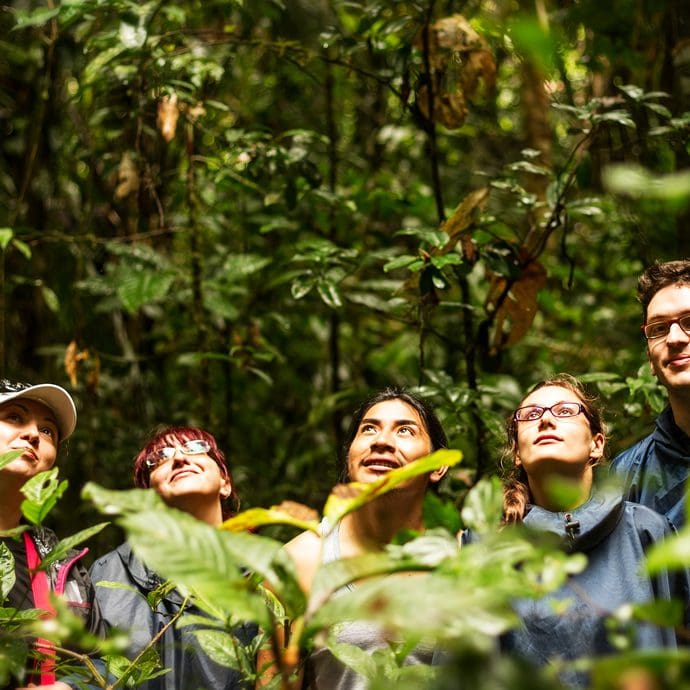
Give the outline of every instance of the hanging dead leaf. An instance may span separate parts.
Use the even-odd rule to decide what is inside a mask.
[[[118,168],[118,184],[114,193],[116,199],[121,199],[125,198],[132,193],[138,191],[140,182],[139,175],[133,159],[129,152],[124,152]]]
[[[494,334],[491,345],[491,354],[494,355],[520,341],[527,333],[537,312],[537,299],[538,291],[546,285],[546,272],[542,265],[536,261],[532,261],[525,268],[521,276],[512,285],[508,294],[498,308],[495,315],[495,323]],[[507,285],[506,277],[495,274],[490,274],[490,286],[487,298],[487,304],[495,307],[497,302],[505,292]]]
[[[433,120],[441,124],[448,129],[457,129],[461,127],[467,117],[468,111],[462,90],[449,93],[440,88],[434,90],[433,113]],[[417,100],[419,109],[426,119],[432,119],[430,103],[429,90],[427,85],[423,85],[417,92]]]
[[[496,77],[496,65],[487,42],[479,35],[462,15],[456,14],[439,20],[431,26],[428,32],[428,58],[431,72],[430,79],[433,86],[433,109],[430,105],[429,83],[422,84],[417,92],[417,100],[420,111],[427,119],[432,119],[450,129],[456,129],[462,126],[467,115],[467,103],[472,101],[478,93],[480,84],[484,84],[487,89],[494,89]],[[416,46],[423,50],[425,46],[424,35],[420,34],[416,41]]]
[[[157,124],[159,130],[165,141],[169,142],[174,138],[179,115],[178,100],[177,95],[174,91],[172,94],[162,96],[158,101]]]
[[[482,210],[489,195],[489,187],[484,187],[471,192],[460,202],[451,216],[442,224],[441,228],[450,238],[441,250],[440,254],[445,254],[453,249],[459,240],[461,242],[463,253],[463,258],[472,264],[477,260],[476,249],[469,234],[465,234],[467,229],[471,227]]]
[[[78,382],[78,363],[89,359],[89,350],[83,350],[79,351],[76,341],[72,340],[66,348],[64,360],[65,370],[70,380],[71,386],[76,386]]]

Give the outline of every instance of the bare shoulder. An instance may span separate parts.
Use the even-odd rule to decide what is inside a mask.
[[[295,563],[299,578],[300,584],[305,591],[309,591],[315,573],[321,563],[322,540],[320,536],[310,531],[306,531],[301,533],[286,544],[285,549]]]

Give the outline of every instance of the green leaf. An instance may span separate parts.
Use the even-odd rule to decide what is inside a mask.
[[[613,122],[632,129],[636,129],[636,124],[627,111],[612,111],[596,115],[593,118],[593,122]]]
[[[0,469],[8,465],[23,454],[25,450],[12,450],[0,455]]]
[[[159,495],[152,489],[135,489],[120,491],[106,489],[92,482],[88,482],[82,489],[81,496],[84,500],[90,500],[101,513],[108,515],[118,515],[145,510],[154,510],[158,508],[162,509],[165,505]]]
[[[4,603],[15,584],[16,580],[15,569],[15,560],[8,546],[4,543],[0,541],[0,606]]]
[[[20,678],[25,668],[29,649],[27,644],[22,638],[12,635],[5,634],[0,631],[0,687],[19,687],[10,683],[12,678]]]
[[[452,501],[444,501],[442,497],[432,492],[427,492],[424,499],[423,510],[424,523],[427,529],[431,529],[437,527],[442,527],[448,530],[452,534],[457,534],[461,528],[461,522],[458,510]]]
[[[261,271],[273,261],[270,257],[265,257],[253,254],[233,254],[226,257],[223,266],[223,272],[226,279],[233,282],[247,277]]]
[[[16,24],[13,30],[17,30],[37,26],[42,26],[59,14],[60,10],[60,6],[53,8],[39,8],[32,11],[15,11]]]
[[[317,283],[317,290],[323,302],[328,306],[335,309],[342,307],[342,300],[336,285],[332,281],[324,280],[319,280]]]
[[[396,269],[409,267],[409,266],[417,261],[419,257],[415,255],[404,255],[391,260],[386,263],[383,267],[384,272],[388,272]]]
[[[4,251],[7,247],[10,241],[14,235],[13,229],[8,227],[0,227],[0,248]]]
[[[62,559],[66,557],[69,551],[101,531],[111,523],[103,522],[84,529],[66,538],[59,541],[47,556],[42,559],[41,566],[44,569],[54,562]]]
[[[117,293],[125,309],[132,314],[136,312],[144,305],[163,299],[167,294],[175,278],[174,274],[167,272],[152,271],[135,265],[132,270],[117,286]]]
[[[312,289],[316,283],[316,277],[309,273],[307,274],[301,275],[294,279],[291,284],[291,293],[293,298],[297,300],[301,299],[307,295]]]
[[[38,474],[27,481],[21,490],[26,499],[21,503],[21,512],[28,521],[36,525],[40,525],[67,488],[68,484],[67,480],[58,481],[58,468],[55,467],[47,471]]]
[[[466,497],[461,514],[464,524],[482,534],[495,531],[501,523],[503,508],[503,488],[500,478],[495,477],[483,478],[472,488]]]
[[[41,293],[46,304],[50,311],[55,314],[59,313],[60,309],[60,305],[59,300],[56,294],[53,290],[43,284],[41,287]]]
[[[11,244],[28,260],[32,258],[32,252],[29,246],[24,242],[20,240],[15,237],[11,240]]]
[[[167,579],[192,591],[198,604],[203,608],[206,602],[241,620],[254,620],[267,630],[270,625],[262,595],[250,586],[244,573],[247,568],[269,583],[291,612],[305,606],[304,594],[298,584],[292,561],[282,549],[282,543],[263,537],[246,534],[235,534],[214,528],[185,513],[167,508],[125,514],[118,522],[127,531],[128,539],[136,553],[151,567]]]
[[[227,530],[233,532],[241,532],[269,525],[284,525],[296,527],[302,530],[307,530],[318,533],[319,525],[319,521],[314,521],[302,520],[294,517],[286,511],[280,509],[280,506],[275,506],[267,509],[261,508],[254,508],[246,510],[227,520],[221,525],[221,529]]]
[[[191,631],[198,641],[201,648],[213,661],[222,666],[229,669],[237,669],[241,668],[240,658],[238,658],[237,647],[240,643],[230,632],[215,629],[201,629]]]
[[[676,570],[690,567],[690,526],[686,525],[675,535],[667,536],[663,541],[655,543],[648,552],[645,563],[645,569],[648,574],[653,575],[665,570]]]

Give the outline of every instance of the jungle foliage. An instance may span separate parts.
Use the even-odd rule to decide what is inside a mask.
[[[73,500],[58,503],[50,518],[64,535],[97,521],[92,504],[77,497],[87,479],[111,490],[131,487],[131,461],[146,434],[158,423],[192,423],[212,431],[225,451],[246,506],[268,506],[290,498],[320,510],[338,474],[334,460],[349,412],[370,390],[391,384],[411,386],[434,401],[462,461],[453,471],[442,496],[459,510],[495,473],[506,415],[529,385],[547,374],[565,370],[592,382],[607,403],[611,455],[643,434],[665,400],[647,370],[634,294],[637,275],[652,261],[690,256],[688,163],[690,123],[690,10],[675,0],[653,2],[428,0],[414,2],[295,0],[136,2],[132,0],[19,0],[4,4],[0,17],[0,369],[10,378],[63,383],[78,399],[79,423],[61,468]],[[121,536],[111,527],[90,540],[96,552],[112,547]],[[295,528],[283,523],[267,532],[282,538]]]

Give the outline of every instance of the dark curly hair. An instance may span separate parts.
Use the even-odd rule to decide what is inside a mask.
[[[656,262],[646,269],[638,280],[637,297],[643,308],[644,321],[647,321],[647,310],[650,302],[658,291],[670,285],[685,285],[690,286],[690,259],[665,262]]]

